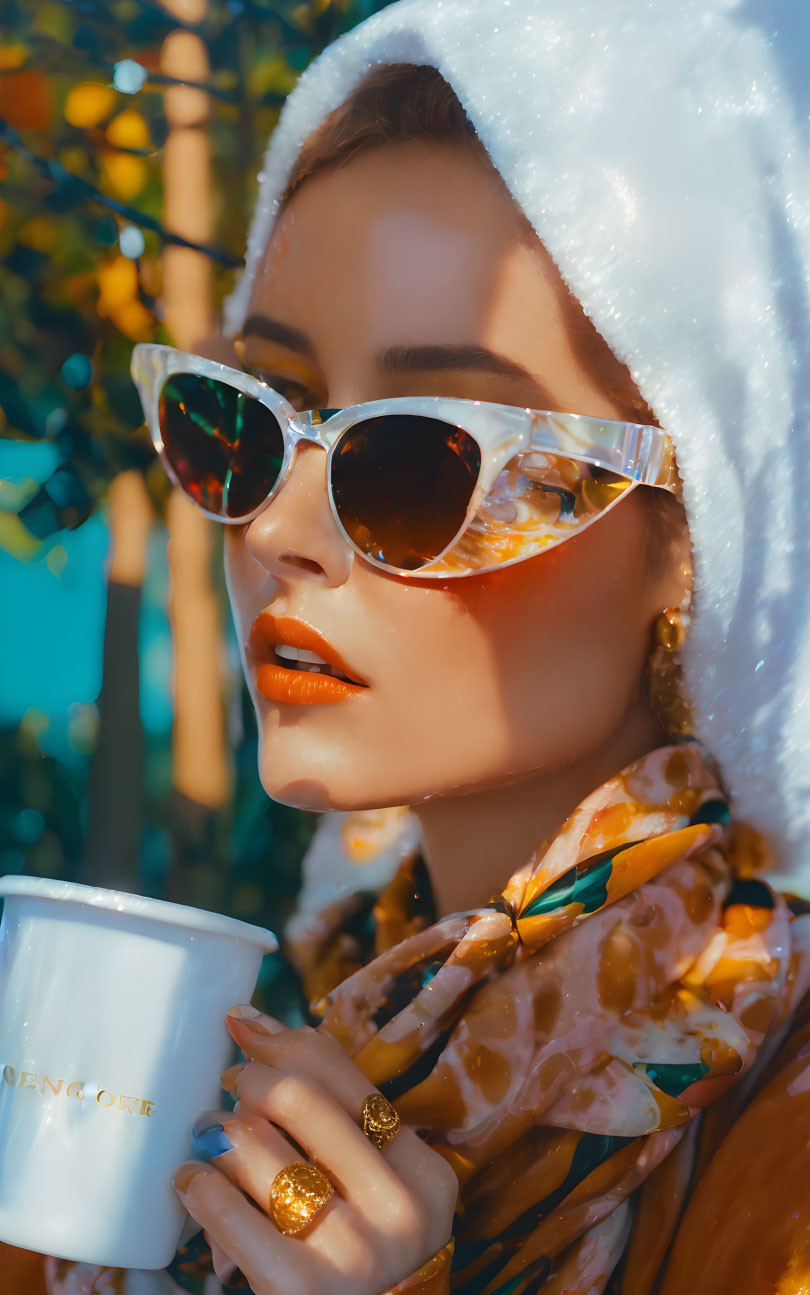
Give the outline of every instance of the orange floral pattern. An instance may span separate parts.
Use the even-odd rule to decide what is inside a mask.
[[[356,955],[335,926],[333,944],[320,932],[318,965],[300,959],[305,979],[322,995],[325,964],[339,980],[315,1007],[323,1023],[400,1112],[453,1166],[461,1182],[451,1289],[474,1295],[603,1291],[623,1259],[632,1273],[634,1295],[652,1290],[712,1130],[701,1114],[708,1107],[721,1118],[752,1096],[810,982],[810,921],[752,872],[752,830],[734,827],[722,786],[696,743],[658,749],[634,763],[590,795],[485,908],[432,922],[423,861],[416,850],[374,907],[374,958],[341,980],[339,949],[356,967]],[[676,1283],[666,1295],[693,1289]],[[418,895],[411,913],[405,899]]]

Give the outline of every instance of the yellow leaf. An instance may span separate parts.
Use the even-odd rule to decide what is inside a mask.
[[[117,96],[113,90],[106,86],[90,82],[83,82],[73,87],[68,94],[64,110],[64,116],[71,125],[85,129],[97,126],[114,108]]]
[[[49,551],[45,560],[48,568],[58,579],[61,575],[68,561],[68,555],[63,545],[57,544]]]
[[[22,561],[28,561],[35,557],[40,547],[40,542],[33,537],[16,514],[0,511],[0,547],[12,556]]]
[[[0,70],[9,70],[20,67],[25,60],[27,52],[24,46],[18,43],[11,43],[9,44],[0,44]]]
[[[151,141],[147,124],[143,116],[137,109],[130,107],[120,113],[111,121],[106,130],[106,137],[109,143],[119,148],[136,149],[151,149]]]
[[[90,305],[88,298],[92,298],[96,284],[96,274],[91,271],[82,274],[67,276],[60,281],[60,290],[63,296],[75,304]]]
[[[258,98],[270,91],[286,94],[292,90],[298,78],[298,74],[292,70],[282,52],[276,52],[269,55],[250,71],[248,82],[249,96]]]
[[[17,513],[32,499],[39,489],[39,483],[33,478],[25,477],[17,483],[7,479],[0,479],[0,510]]]
[[[48,715],[37,707],[29,707],[20,720],[20,728],[32,737],[37,738],[45,732],[46,732],[50,724],[50,719]]]
[[[44,33],[62,45],[67,45],[71,40],[75,24],[75,20],[70,12],[70,6],[59,2],[47,4],[38,4],[35,22],[35,31]]]
[[[101,264],[98,270],[98,279],[100,290],[98,308],[100,314],[109,315],[119,311],[136,297],[138,288],[137,271],[134,261],[122,256],[118,256]]]
[[[59,151],[58,160],[66,169],[73,174],[81,174],[86,164],[86,151],[80,146],[66,146]]]
[[[127,200],[135,198],[145,186],[148,176],[147,164],[140,158],[122,153],[105,152],[101,158],[102,174],[105,189],[112,189],[116,195]]]
[[[151,340],[154,323],[153,317],[140,300],[132,300],[124,306],[113,313],[112,317],[115,324],[124,335],[134,341],[144,341]]]
[[[40,215],[30,219],[17,230],[17,241],[26,246],[40,251],[47,252],[51,251],[58,241],[60,231],[53,217]]]

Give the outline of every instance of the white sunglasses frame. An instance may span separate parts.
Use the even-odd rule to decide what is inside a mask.
[[[258,516],[277,493],[290,473],[295,448],[300,441],[310,441],[327,450],[327,492],[332,515],[342,535],[356,554],[383,571],[409,578],[459,578],[480,574],[525,560],[531,553],[467,571],[438,571],[429,569],[451,552],[475,517],[502,470],[518,453],[533,451],[554,453],[620,474],[634,485],[646,484],[678,494],[679,484],[673,442],[664,430],[656,426],[451,397],[403,397],[372,401],[338,409],[298,411],[279,393],[258,378],[225,364],[158,343],[137,343],[132,350],[130,372],[137,389],[152,442],[170,479],[183,489],[165,451],[159,420],[159,396],[166,379],[179,373],[217,379],[258,400],[277,417],[285,442],[281,471],[271,491],[248,515],[228,518],[195,504],[207,517],[219,523],[245,525]],[[443,552],[419,569],[398,568],[363,551],[346,531],[336,510],[331,487],[331,459],[341,433],[363,421],[386,414],[412,414],[436,419],[461,429],[476,440],[482,456],[478,477],[463,523]],[[600,518],[604,512],[583,523],[582,530]],[[540,552],[556,546],[571,537],[563,537]]]

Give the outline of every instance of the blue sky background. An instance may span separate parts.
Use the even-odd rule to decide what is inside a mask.
[[[68,734],[83,705],[94,704],[100,691],[106,598],[105,561],[110,537],[103,514],[96,514],[75,531],[63,531],[44,544],[34,561],[23,562],[0,549],[0,589],[6,613],[0,634],[0,725],[15,725],[31,709],[43,712],[50,722],[38,739],[42,749],[70,763],[73,756]],[[147,733],[165,733],[172,723],[169,684],[171,645],[165,606],[168,577],[165,529],[158,525],[152,531],[139,634],[142,718]],[[57,466],[57,454],[50,444],[0,440],[0,479],[18,487],[27,477],[43,482]],[[65,552],[48,566],[47,555],[60,546]]]

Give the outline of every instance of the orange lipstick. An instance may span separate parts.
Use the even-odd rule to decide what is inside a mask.
[[[365,691],[368,685],[351,670],[337,651],[319,632],[305,622],[291,617],[277,617],[268,612],[261,612],[254,622],[246,647],[247,660],[255,667],[258,692],[268,700],[299,705],[312,705],[336,702]],[[274,649],[279,643],[317,653],[330,667],[349,677],[345,680],[325,672],[289,667],[280,663]]]

